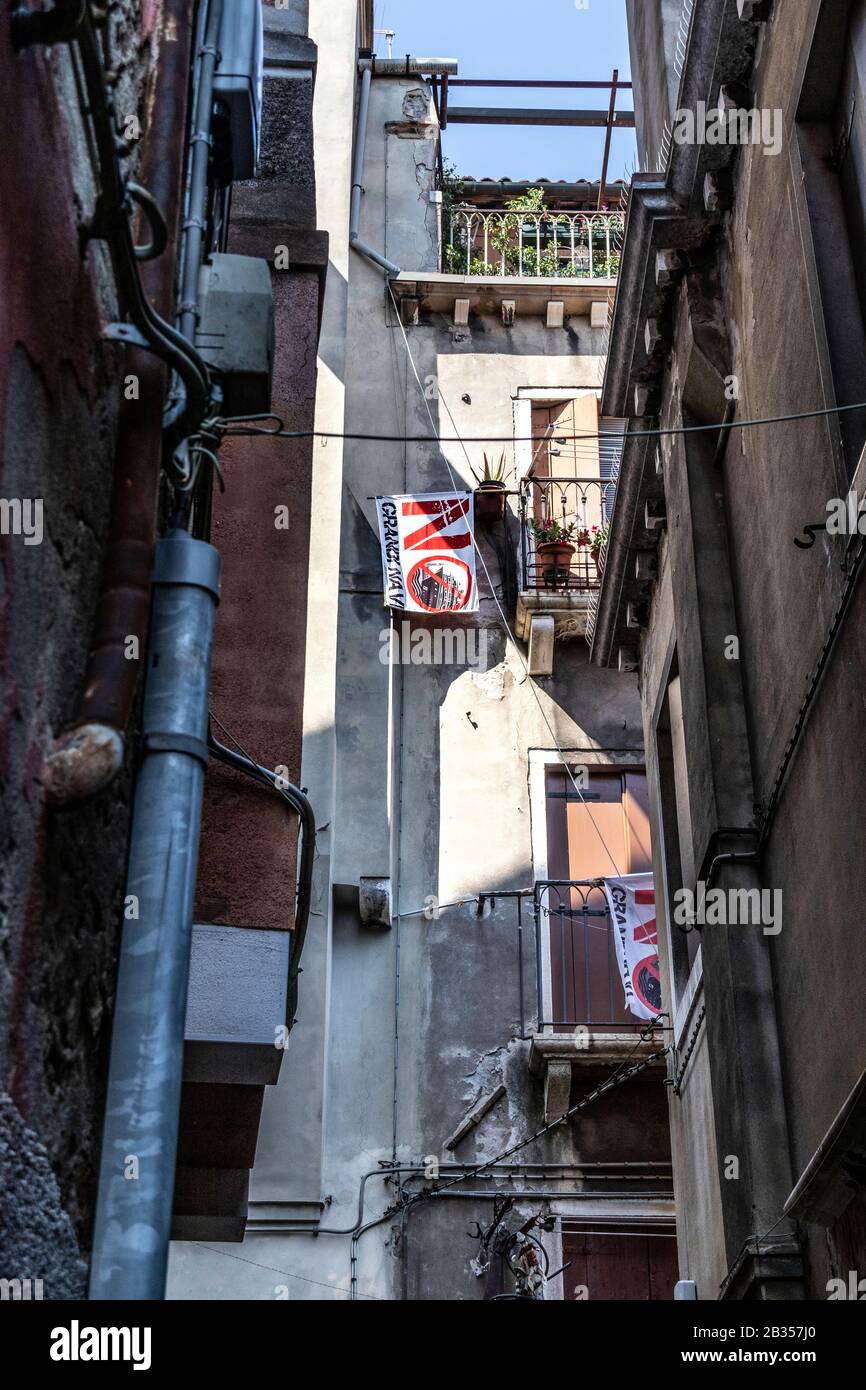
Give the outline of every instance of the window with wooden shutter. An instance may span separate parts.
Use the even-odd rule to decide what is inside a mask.
[[[545,1021],[561,1031],[571,1031],[579,1024],[616,1030],[643,1026],[626,1008],[605,891],[602,886],[591,886],[587,880],[652,871],[647,783],[644,769],[600,766],[580,771],[579,792],[563,766],[548,769],[546,789],[549,884],[541,891],[540,902],[545,919],[549,955],[551,1018]]]

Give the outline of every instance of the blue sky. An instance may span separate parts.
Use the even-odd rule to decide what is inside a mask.
[[[456,57],[462,78],[500,77],[534,79],[609,80],[615,66],[626,81],[630,73],[624,0],[473,0],[376,0],[375,27],[395,30],[394,55]],[[523,179],[597,179],[600,175],[605,131],[579,128],[468,126],[449,126],[444,135],[444,153],[464,176]],[[485,105],[606,107],[609,94],[602,91],[570,91],[456,88],[451,100],[460,105]],[[614,133],[609,178],[623,177],[634,160],[634,132],[629,130]],[[632,109],[631,92],[625,91],[617,101],[620,109]],[[376,37],[377,53],[387,55],[386,39]]]

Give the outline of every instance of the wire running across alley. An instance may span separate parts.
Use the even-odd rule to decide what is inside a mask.
[[[223,420],[212,422],[225,427],[224,432],[232,436],[264,435],[297,440],[323,439],[353,442],[439,444],[487,443],[492,444],[538,443],[539,435],[522,436],[508,435],[462,436],[458,434],[451,438],[439,435],[431,415],[434,435],[408,435],[307,430],[295,431],[285,430],[279,417],[271,415],[264,417],[279,420],[277,429],[250,424],[237,428],[230,427],[234,422]],[[866,401],[780,415],[739,420],[734,419],[695,425],[659,427],[625,433],[624,440],[657,438],[754,428],[836,416],[851,412],[866,410]],[[568,433],[557,432],[557,438],[564,442],[605,440],[610,438],[609,433],[592,431]],[[405,337],[405,328],[397,312],[398,323]],[[251,422],[256,417],[243,417]]]

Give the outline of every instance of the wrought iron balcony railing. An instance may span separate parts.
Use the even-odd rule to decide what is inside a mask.
[[[446,243],[443,249],[443,269],[449,273],[475,277],[496,276],[595,279],[614,280],[619,272],[624,216],[621,212],[584,212],[483,210],[466,204],[451,209],[446,230]]]
[[[521,523],[521,591],[564,592],[591,592],[599,588],[602,569],[603,543],[615,496],[616,482],[613,478],[539,477],[531,475],[522,480],[520,487],[519,514]],[[563,550],[556,552],[537,538],[536,528],[554,522],[570,535],[571,555]]]
[[[538,991],[537,1006],[540,1032],[547,1028],[571,1033],[582,1024],[593,1030],[616,1032],[638,1031],[647,1025],[626,1010],[624,990],[618,964],[613,925],[602,880],[569,881],[548,880],[536,882],[534,894]]]

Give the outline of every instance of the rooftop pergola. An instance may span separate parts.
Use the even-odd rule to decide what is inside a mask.
[[[605,129],[605,139],[597,203],[599,210],[605,203],[611,142],[613,130],[635,128],[634,110],[616,111],[618,92],[632,89],[632,82],[620,81],[618,69],[614,69],[610,80],[579,81],[575,80],[475,79],[433,75],[430,79],[441,131],[447,129],[449,124],[516,125],[551,127],[582,127]],[[450,100],[452,89],[457,88],[491,89],[586,90],[608,92],[607,108],[550,108],[506,106],[454,106]]]

